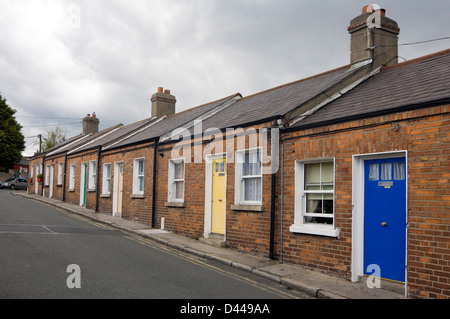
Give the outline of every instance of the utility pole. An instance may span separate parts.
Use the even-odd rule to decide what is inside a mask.
[[[41,153],[42,139],[42,135],[40,134],[38,135],[39,139],[39,153]]]

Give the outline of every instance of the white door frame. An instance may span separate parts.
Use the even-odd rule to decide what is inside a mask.
[[[122,217],[117,214],[118,212],[118,193],[119,173],[119,167],[120,165],[124,165],[124,162],[122,161],[118,162],[115,162],[114,165],[114,171],[113,190],[113,203],[112,216],[115,216]]]
[[[227,160],[227,153],[220,153],[218,154],[214,154],[206,155],[205,166],[205,204],[204,227],[204,237],[209,238],[211,232],[212,222],[212,183],[213,181],[212,176],[213,164],[215,160],[219,159],[223,159]],[[226,240],[226,211],[225,214],[225,223],[224,240]],[[226,196],[225,198],[225,208],[226,206]]]
[[[49,198],[52,198],[53,196],[54,177],[54,171],[55,165],[50,165],[49,187]]]
[[[352,253],[351,278],[352,282],[358,282],[360,277],[364,276],[364,161],[366,160],[405,157],[406,181],[406,223],[408,223],[408,155],[406,150],[398,151],[374,153],[352,155],[352,204],[353,208],[352,217]],[[407,265],[407,239],[408,233],[406,232],[405,241],[406,239],[405,265]],[[407,292],[407,273],[405,273],[405,295]]]
[[[87,162],[83,162],[82,164],[81,162],[80,187],[80,200],[79,204],[80,206],[84,206],[83,202],[87,201],[86,200],[85,197],[85,193],[84,189],[86,188],[86,175],[88,164]]]

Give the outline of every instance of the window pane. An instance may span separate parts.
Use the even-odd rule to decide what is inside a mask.
[[[244,200],[247,201],[261,201],[261,178],[257,177],[259,178],[248,178],[244,179]]]
[[[175,198],[178,199],[183,199],[184,196],[183,191],[184,182],[180,181],[174,183],[175,191]]]
[[[379,165],[377,164],[370,164],[369,167],[369,180],[378,180],[379,178]]]
[[[320,163],[316,163],[314,164],[305,164],[305,185],[312,185],[310,184],[320,185]]]
[[[403,162],[398,162],[394,163],[394,179],[397,180],[401,180],[405,179],[405,163]]]
[[[322,199],[322,195],[320,194],[306,194],[306,212],[309,213],[322,213],[322,204],[321,206]]]
[[[141,160],[138,163],[138,175],[143,175],[144,173],[144,162],[145,161]]]
[[[333,218],[331,217],[315,217],[305,216],[304,219],[304,223],[322,224],[331,225],[333,224]]]
[[[145,177],[142,176],[138,177],[139,187],[139,191],[142,192],[144,191],[144,178]]]
[[[323,213],[326,214],[332,214],[334,213],[333,208],[333,194],[323,194]]]
[[[255,152],[249,152],[245,153],[244,157],[243,170],[243,176],[256,175],[260,175],[261,173],[261,163],[259,154],[259,150]]]
[[[382,163],[381,166],[381,180],[390,180],[392,179],[391,170],[392,164],[390,163]]]
[[[174,178],[177,179],[184,179],[184,167],[183,162],[179,162],[181,163],[174,163]]]

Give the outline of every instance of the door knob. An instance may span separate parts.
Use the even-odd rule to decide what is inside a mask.
[[[386,222],[382,222],[381,225],[382,226],[387,226],[387,223]]]
[[[222,199],[218,199],[219,202],[222,202]]]

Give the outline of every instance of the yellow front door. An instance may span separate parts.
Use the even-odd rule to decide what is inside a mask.
[[[226,199],[226,159],[218,159],[213,162],[212,187],[212,205],[211,228],[211,232],[219,234],[225,234],[225,227]]]

